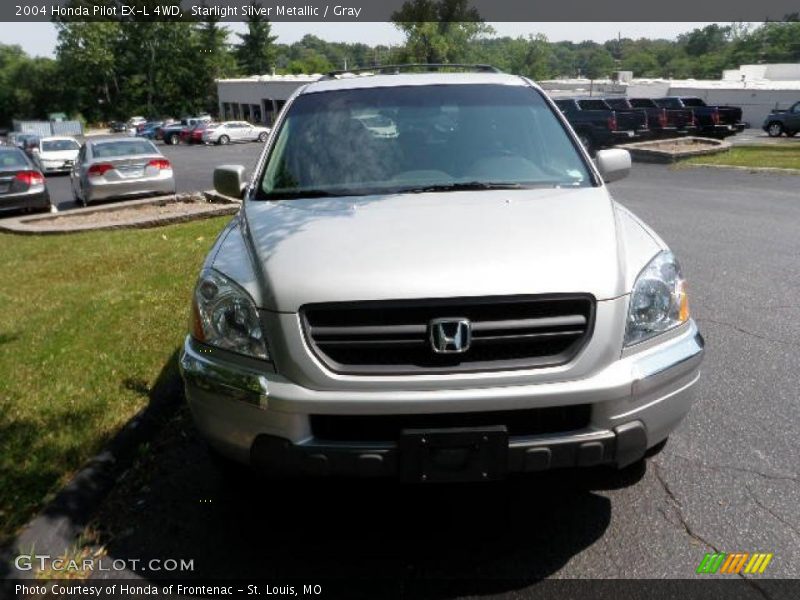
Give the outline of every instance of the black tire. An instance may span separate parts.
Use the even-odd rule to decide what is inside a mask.
[[[179,136],[176,134],[171,134],[164,138],[165,143],[169,145],[178,145],[180,141]]]
[[[265,143],[266,142],[268,138],[268,134],[266,132],[262,132],[258,137],[258,141],[261,143]]]
[[[774,137],[776,138],[781,136],[784,132],[783,125],[779,122],[774,121],[769,123],[767,128],[767,132],[770,137]]]
[[[218,144],[221,145],[228,145],[230,142],[230,138],[226,135],[221,135],[218,140]]]

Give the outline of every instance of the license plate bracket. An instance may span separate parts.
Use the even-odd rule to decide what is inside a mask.
[[[401,478],[408,482],[455,482],[502,480],[506,476],[508,457],[508,433],[505,425],[474,428],[403,429],[399,441]]]

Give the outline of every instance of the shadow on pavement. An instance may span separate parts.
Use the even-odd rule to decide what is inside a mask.
[[[412,486],[381,480],[320,480],[274,483],[223,474],[195,432],[187,411],[183,409],[109,498],[92,526],[111,559],[139,559],[143,565],[151,559],[193,559],[194,572],[169,574],[179,578],[228,579],[295,579],[310,583],[322,580],[345,580],[354,597],[362,580],[366,596],[375,586],[366,579],[398,582],[405,593],[410,586],[433,597],[448,598],[467,593],[493,593],[522,588],[561,569],[570,558],[600,538],[610,522],[611,502],[595,491],[634,484],[644,475],[644,467],[622,471],[594,470],[555,473],[492,484]],[[160,578],[167,574],[139,573]]]
[[[27,525],[13,542],[3,547],[0,553],[4,559],[16,550],[24,552],[34,548],[54,549],[58,552],[71,545],[82,532],[106,496],[114,490],[119,477],[135,462],[141,444],[153,438],[175,413],[183,400],[183,390],[177,366],[177,349],[162,368],[158,377],[151,387],[144,382],[138,392],[148,397],[148,404],[107,443],[101,452],[88,461],[73,478],[38,515]],[[20,463],[17,469],[2,473],[0,480],[9,483],[9,492],[22,487],[47,489],[61,476],[57,470],[24,469],[24,463]],[[30,438],[32,444],[41,440],[41,425],[16,422],[7,423],[0,419],[0,437]],[[73,411],[68,417],[53,425],[77,427],[83,420],[83,413]],[[0,576],[8,577],[7,564],[0,568]],[[0,494],[0,499],[5,499],[5,494]],[[121,384],[129,386],[129,381]]]

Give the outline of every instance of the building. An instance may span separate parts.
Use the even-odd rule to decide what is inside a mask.
[[[658,97],[675,95],[698,96],[711,105],[739,105],[743,111],[743,120],[753,127],[759,127],[771,110],[788,108],[800,99],[800,64],[785,64],[742,65],[738,69],[726,70],[721,80],[669,79],[653,79],[618,77],[613,80],[564,79],[539,82],[554,97],[573,95],[625,95],[629,97]]]
[[[319,79],[321,75],[265,75],[234,79],[223,79],[217,81],[220,120],[242,120],[271,126],[288,98],[292,95],[297,88]]]

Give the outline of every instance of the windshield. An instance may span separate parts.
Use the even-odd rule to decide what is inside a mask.
[[[291,106],[265,168],[257,198],[274,199],[334,195],[358,195],[416,191],[483,189],[494,187],[587,186],[593,185],[587,167],[563,127],[540,94],[528,86],[478,85],[407,86],[343,90],[300,95]]]
[[[80,147],[76,141],[72,140],[51,140],[51,141],[42,141],[42,151],[46,152],[67,151],[78,150]]]

